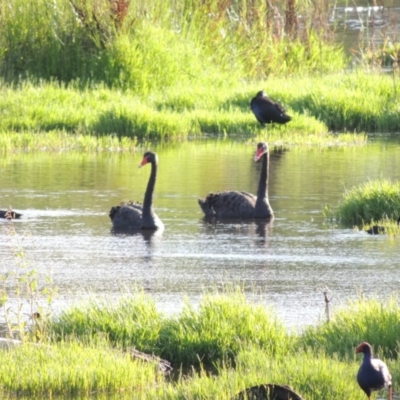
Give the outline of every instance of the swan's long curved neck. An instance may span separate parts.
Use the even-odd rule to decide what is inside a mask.
[[[262,200],[266,197],[268,197],[268,191],[269,159],[269,152],[266,152],[262,157],[262,164],[259,183],[257,194],[257,199]]]
[[[143,204],[142,213],[143,216],[147,216],[151,215],[152,211],[153,196],[154,190],[157,174],[157,164],[154,160],[151,164],[151,172],[145,193],[144,198]]]

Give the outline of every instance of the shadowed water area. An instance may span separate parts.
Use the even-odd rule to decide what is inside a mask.
[[[299,328],[325,319],[322,289],[329,287],[333,307],[342,304],[349,298],[354,298],[362,291],[368,296],[385,297],[399,288],[398,262],[399,238],[372,236],[354,229],[331,225],[323,216],[323,205],[337,206],[345,190],[371,179],[383,178],[400,179],[400,143],[381,138],[373,140],[365,147],[327,150],[303,149],[275,152],[271,148],[269,194],[275,218],[271,224],[257,224],[253,222],[209,223],[203,221],[197,198],[217,190],[242,190],[256,193],[259,178],[260,164],[253,161],[256,141],[207,140],[152,148],[159,154],[159,170],[154,199],[156,212],[165,224],[164,232],[149,239],[140,235],[116,235],[112,233],[108,212],[111,206],[130,199],[142,201],[150,170],[149,166],[138,169],[144,150],[134,154],[28,154],[3,156],[0,164],[1,208],[11,205],[23,214],[23,219],[13,222],[16,234],[12,233],[10,221],[0,221],[0,241],[1,273],[14,270],[21,261],[17,251],[23,248],[24,265],[39,272],[41,285],[46,285],[43,278],[51,278],[59,291],[52,304],[55,313],[93,294],[107,294],[111,299],[131,290],[136,285],[145,289],[156,301],[159,308],[168,313],[180,311],[186,296],[192,304],[197,304],[204,291],[229,285],[241,285],[251,300],[274,309],[288,328]]]

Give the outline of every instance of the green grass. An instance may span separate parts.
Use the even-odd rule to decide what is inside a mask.
[[[331,356],[335,355],[344,360],[353,359],[353,354],[356,346],[364,340],[374,345],[375,350],[381,357],[397,359],[399,354],[398,332],[400,328],[400,310],[397,298],[392,297],[384,300],[379,300],[375,299],[365,300],[361,298],[350,302],[336,311],[333,317],[329,323],[323,323],[317,326],[308,327],[299,339],[300,344],[306,348],[311,348],[318,351],[322,351]]]
[[[155,91],[150,97],[125,91],[116,91],[101,85],[82,88],[77,84],[65,86],[55,83],[39,83],[27,82],[13,87],[3,84],[0,88],[0,145],[3,150],[24,149],[86,149],[103,150],[119,148],[130,149],[135,146],[136,140],[180,140],[195,136],[213,135],[268,136],[271,145],[294,146],[318,146],[323,147],[365,144],[367,140],[364,134],[355,135],[353,131],[369,131],[377,129],[383,131],[396,130],[400,107],[392,80],[387,75],[372,75],[365,73],[352,73],[310,77],[272,78],[266,82],[247,84],[236,82],[233,86],[226,83],[199,82],[189,87],[180,86],[163,92]],[[283,126],[261,127],[250,111],[249,101],[261,87],[268,91],[270,96],[284,105],[293,117],[292,121]],[[331,130],[347,130],[349,134],[331,135]]]
[[[209,370],[214,364],[224,361],[233,362],[240,350],[250,344],[257,343],[260,349],[273,356],[287,352],[290,340],[282,324],[278,322],[274,315],[265,311],[262,307],[248,304],[244,295],[238,291],[229,295],[206,295],[201,302],[198,310],[187,304],[179,316],[166,322],[160,333],[160,340],[161,356],[169,360],[176,366],[182,365],[186,369],[193,366],[198,367],[200,363]]]
[[[63,397],[74,396],[88,396],[93,393],[115,393],[126,391],[132,393],[137,393],[154,388],[161,377],[153,364],[136,361],[132,361],[129,355],[107,348],[97,346],[83,345],[77,342],[46,346],[25,345],[8,351],[0,351],[0,372],[1,378],[0,391],[3,399],[8,395],[20,395],[44,397],[58,395]]]
[[[182,0],[150,0],[145,3],[116,0],[111,8],[109,3],[95,0],[82,1],[54,0],[50,3],[43,0],[37,0],[34,7],[28,0],[6,0],[0,4],[0,22],[2,29],[0,40],[0,74],[10,82],[29,77],[66,82],[78,79],[82,82],[104,82],[108,85],[148,94],[155,88],[161,89],[180,84],[190,84],[193,80],[220,73],[233,81],[242,78],[257,79],[281,73],[289,75],[298,72],[329,71],[342,69],[345,65],[345,57],[340,45],[335,45],[328,24],[315,28],[314,15],[326,11],[321,3],[312,5],[307,1],[298,2],[295,12],[301,15],[302,28],[298,35],[286,34],[283,26],[277,26],[275,19],[280,16],[284,19],[285,12],[280,2],[249,1],[225,2],[207,0],[200,5]]]
[[[158,313],[151,298],[140,291],[113,303],[104,299],[91,300],[85,305],[67,310],[53,320],[45,321],[47,339],[39,345],[27,344],[0,353],[0,395],[32,398],[55,397],[87,398],[95,393],[98,398],[108,398],[173,399],[231,399],[245,387],[272,382],[290,386],[304,398],[318,400],[364,399],[365,395],[357,385],[355,376],[362,359],[354,353],[356,345],[367,340],[373,345],[376,355],[386,361],[392,374],[395,388],[400,382],[399,352],[398,339],[400,312],[397,297],[380,300],[361,299],[349,303],[334,312],[330,322],[322,322],[303,331],[288,333],[272,311],[249,302],[239,290],[227,290],[221,293],[206,293],[197,310],[187,304],[179,314],[167,317]],[[134,347],[173,361],[176,372],[168,377],[162,376],[154,364],[131,359],[124,349]]]
[[[371,225],[376,221],[391,220],[391,226],[400,217],[400,182],[392,182],[385,179],[380,180],[368,181],[361,185],[350,189],[344,193],[342,202],[339,205],[337,211],[337,217],[340,222],[346,225],[355,226]]]
[[[123,348],[134,347],[151,352],[158,343],[163,317],[157,312],[155,304],[150,297],[141,292],[137,292],[135,296],[123,298],[115,304],[111,304],[107,298],[98,299],[94,299],[88,304],[86,308],[80,307],[74,308],[62,314],[60,317],[50,328],[53,333],[58,339],[68,337],[80,338],[80,340],[89,340],[95,336],[106,337],[110,344]]]

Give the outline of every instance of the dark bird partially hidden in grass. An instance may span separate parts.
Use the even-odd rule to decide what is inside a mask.
[[[254,399],[255,400],[259,399],[260,400],[302,400],[302,397],[291,389],[289,386],[285,385],[284,386],[276,384],[263,384],[248,388],[237,394],[234,398],[234,400]]]
[[[386,233],[386,229],[384,226],[378,225],[373,225],[368,229],[366,231],[367,233],[373,235],[384,234]],[[397,223],[400,227],[400,216],[397,220]]]
[[[269,159],[269,151],[268,144],[264,142],[258,143],[256,153],[254,157],[254,161],[262,160],[262,163],[257,196],[247,192],[241,191],[227,191],[208,194],[204,200],[198,198],[198,202],[206,218],[227,219],[246,219],[259,218],[270,219],[274,215],[268,199],[268,181]]]
[[[253,99],[251,100],[250,105],[252,111],[259,122],[264,126],[269,123],[275,123],[284,124],[288,122],[292,119],[286,112],[284,108],[279,104],[270,99],[264,91],[259,91]]]
[[[11,205],[8,210],[0,210],[0,218],[12,220],[10,219],[18,219],[23,215],[12,210]]]
[[[357,381],[360,387],[366,394],[369,400],[371,399],[371,393],[385,388],[389,388],[389,400],[393,400],[392,385],[392,378],[386,365],[382,360],[372,357],[372,348],[370,344],[366,342],[362,342],[356,349],[355,353],[363,353],[364,355],[363,361],[358,371],[357,377]]]
[[[151,171],[144,197],[143,204],[135,203],[131,202],[110,208],[109,216],[112,222],[113,228],[116,231],[137,231],[144,230],[153,231],[164,228],[164,226],[162,222],[155,213],[152,206],[153,202],[153,194],[156,180],[158,164],[158,159],[157,154],[149,151],[144,154],[143,159],[139,166],[139,168],[151,162]]]

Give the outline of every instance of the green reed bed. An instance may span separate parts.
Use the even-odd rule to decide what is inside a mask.
[[[87,396],[93,393],[128,391],[139,394],[153,388],[162,377],[153,364],[130,360],[130,355],[111,350],[112,349],[79,344],[75,342],[48,346],[49,345],[34,346],[29,344],[14,348],[8,351],[0,351],[0,372],[1,378],[0,389],[1,397],[6,399],[7,393],[11,396],[24,395],[43,397],[58,395],[66,396]]]
[[[27,0],[5,0],[0,5],[0,21],[2,28],[0,39],[0,74],[11,81],[31,76],[48,80],[53,78],[65,82],[77,79],[84,81],[106,82],[110,86],[126,87],[147,92],[156,87],[166,87],[179,83],[190,82],[193,76],[205,76],[217,69],[237,78],[244,77],[253,79],[281,73],[288,74],[301,71],[329,71],[342,69],[346,63],[342,49],[333,43],[333,36],[326,17],[328,10],[322,1],[311,5],[308,1],[282,3],[274,0],[269,2],[240,0],[236,2],[204,1],[201,5],[180,0],[133,2],[118,0],[111,4],[107,1],[54,0],[50,3],[43,0],[37,0],[34,6]],[[297,19],[300,14],[302,23],[300,28]],[[317,21],[315,15],[322,16]]]
[[[342,202],[339,205],[337,211],[337,217],[340,222],[347,225],[356,225],[361,226],[364,224],[372,224],[377,221],[385,222],[395,228],[396,222],[400,215],[400,182],[394,182],[384,179],[369,181],[361,185],[350,189],[344,193]]]
[[[36,396],[69,396],[81,398],[95,393],[100,398],[105,392],[110,399],[116,396],[149,399],[153,398],[166,399],[232,399],[241,389],[263,383],[288,384],[305,398],[316,400],[364,399],[365,395],[358,387],[355,376],[362,357],[354,355],[355,348],[361,341],[368,340],[374,347],[376,354],[387,362],[393,376],[395,388],[400,382],[400,367],[397,362],[398,350],[397,333],[399,329],[400,309],[397,297],[378,301],[361,299],[349,303],[334,312],[331,322],[322,322],[301,332],[288,333],[270,310],[249,302],[240,291],[228,291],[205,294],[197,310],[187,304],[179,314],[166,317],[158,313],[150,296],[137,291],[127,298],[113,301],[103,299],[91,300],[87,305],[67,310],[46,325],[47,340],[38,345],[27,344],[0,353],[0,392],[2,396],[21,394]],[[133,361],[123,350],[135,347],[173,362],[174,374],[163,377],[152,362]]]
[[[244,294],[238,292],[228,295],[206,295],[202,301],[198,311],[188,304],[176,318],[166,319],[156,312],[154,302],[147,296],[140,294],[131,298],[125,298],[115,305],[108,306],[105,300],[93,302],[85,309],[81,307],[72,309],[64,313],[60,317],[50,328],[54,335],[59,338],[69,337],[86,338],[98,335],[107,337],[110,343],[118,347],[135,347],[141,351],[154,352],[159,356],[170,361],[176,367],[190,368],[201,364],[209,368],[215,363],[233,359],[243,346],[255,342],[265,351],[271,354],[276,354],[287,351],[289,340],[286,331],[278,321],[261,307],[247,304]]]
[[[273,356],[287,352],[290,344],[290,340],[285,329],[272,313],[259,306],[249,304],[242,293],[237,292],[229,295],[207,295],[202,299],[198,310],[187,304],[177,318],[172,318],[166,322],[160,333],[160,340],[161,356],[171,361],[175,365],[181,365],[185,368],[202,365],[207,368],[211,368],[215,364],[225,360],[233,362],[236,356],[242,348],[252,343],[257,343],[260,349]]]
[[[94,337],[98,336],[103,339],[105,336],[111,345],[124,348],[131,347],[136,347],[142,351],[152,352],[158,344],[163,318],[157,310],[154,302],[149,296],[145,296],[143,292],[138,292],[134,297],[124,297],[115,304],[110,302],[105,298],[93,300],[85,307],[80,307],[74,308],[62,314],[58,320],[52,324],[49,328],[56,338],[74,337],[83,340],[89,340]]]
[[[354,134],[336,136],[330,135],[324,115],[319,112],[316,105],[328,98],[336,118],[341,113],[349,114],[346,123],[351,120],[351,112],[343,109],[347,103],[357,104],[357,93],[363,91],[363,87],[356,87],[347,99],[332,97],[331,93],[337,90],[344,77],[355,85],[359,80],[359,73],[349,76],[345,75],[311,78],[272,79],[264,83],[240,85],[229,87],[222,84],[210,93],[210,88],[201,85],[171,90],[167,92],[155,92],[150,96],[143,96],[127,91],[115,91],[101,86],[81,88],[75,85],[65,87],[55,83],[25,83],[12,88],[2,84],[0,91],[5,94],[0,99],[0,131],[4,133],[0,143],[3,149],[24,146],[26,141],[31,144],[27,149],[38,149],[47,138],[40,140],[41,132],[60,132],[60,143],[50,140],[52,148],[84,147],[79,141],[93,142],[94,138],[109,136],[104,143],[88,146],[94,148],[132,147],[130,143],[116,143],[116,138],[147,139],[181,140],[190,136],[199,136],[219,134],[228,135],[269,136],[274,143],[282,145],[308,145],[333,146],[363,144],[367,138],[362,134],[357,138]],[[261,127],[249,109],[249,101],[262,87],[275,99],[284,105],[294,119],[286,125]],[[376,105],[380,118],[384,117],[382,98]],[[386,76],[381,76],[379,82],[386,87]],[[393,115],[397,115],[396,102],[392,102]],[[70,136],[63,133],[70,133],[71,144],[64,143]],[[28,137],[15,134],[24,132]],[[368,75],[362,75],[363,79],[368,80]],[[366,119],[369,110],[364,110]],[[28,140],[31,132],[33,140]],[[363,96],[368,99],[368,93]]]
[[[377,354],[384,358],[398,359],[399,351],[398,333],[400,328],[400,314],[399,299],[396,297],[391,297],[383,300],[372,299],[366,300],[362,298],[352,301],[336,310],[330,322],[308,327],[299,338],[299,343],[306,348],[311,348],[318,351],[323,350],[329,356],[336,355],[343,360],[352,359],[355,348],[361,341],[366,341],[372,344]]]
[[[0,131],[39,131],[62,130],[87,134],[128,136],[142,138],[185,138],[189,135],[218,134],[244,134],[251,135],[258,132],[279,130],[291,134],[306,135],[312,133],[325,134],[329,131],[379,131],[384,132],[397,131],[400,106],[398,82],[387,75],[355,72],[329,75],[274,78],[254,83],[204,81],[200,80],[188,86],[181,85],[167,90],[156,90],[149,95],[129,90],[113,90],[100,85],[81,88],[78,83],[63,86],[55,82],[45,83],[26,82],[16,86],[1,85],[0,116]],[[286,107],[293,120],[284,126],[276,128],[269,126],[263,129],[252,114],[249,107],[250,100],[259,89],[264,89],[274,99]]]

